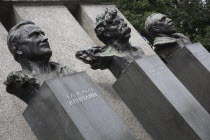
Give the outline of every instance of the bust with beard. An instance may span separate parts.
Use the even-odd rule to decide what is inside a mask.
[[[101,41],[106,45],[104,46],[96,46],[87,50],[83,50],[79,51],[76,53],[76,57],[81,60],[85,63],[90,65],[92,69],[109,69],[113,74],[116,78],[118,78],[128,65],[133,61],[144,56],[144,54],[143,50],[139,47],[135,47],[130,44],[129,41],[131,29],[128,27],[126,22],[121,18],[117,15],[117,10],[115,9],[107,9],[104,11],[106,12],[101,15],[97,16],[96,21],[96,23],[95,32],[100,41]]]

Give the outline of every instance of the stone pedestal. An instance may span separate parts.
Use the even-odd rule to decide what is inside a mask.
[[[188,45],[181,50],[169,61],[167,65],[168,67],[176,76],[183,84],[192,94],[205,109],[209,112],[210,112],[210,55],[208,51],[199,43],[194,43],[196,44]]]
[[[45,81],[45,82],[40,89],[38,95],[32,100],[23,114],[25,118],[29,124],[31,128],[39,140],[71,140],[69,139],[78,140],[134,140],[133,136],[131,135],[126,126],[123,122],[119,117],[104,100],[101,96],[101,92],[85,72],[81,73],[78,73]]]
[[[173,74],[160,59],[157,55],[153,55],[139,59],[132,63],[116,82],[113,86],[122,99],[127,105],[138,119],[147,131],[154,139],[163,140],[196,140],[201,139],[206,140],[210,139],[210,117],[208,113],[182,84]]]

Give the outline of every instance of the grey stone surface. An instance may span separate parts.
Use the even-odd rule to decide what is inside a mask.
[[[82,72],[83,73],[76,73],[62,77],[52,79],[45,82],[41,88],[38,95],[32,101],[27,108],[23,115],[29,124],[39,140],[71,140],[69,139],[78,140],[134,140],[134,137],[130,133],[122,120],[111,108],[105,101],[101,95],[101,92],[86,73]]]
[[[24,103],[14,96],[9,94],[5,91],[5,86],[3,83],[10,70],[20,69],[19,65],[15,62],[7,47],[6,38],[7,40],[7,32],[1,23],[0,24],[0,48],[1,46],[0,53],[1,53],[0,60],[0,66],[1,64],[0,73],[0,139],[3,140],[36,140],[36,139],[35,135],[31,132],[30,128],[25,120],[22,116],[23,111],[25,110],[26,104]]]
[[[123,100],[129,107],[143,125],[148,132],[152,135],[154,139],[167,140],[198,140],[196,139],[209,140],[210,138],[210,117],[208,113],[182,84],[167,67],[160,59],[157,55],[153,55],[136,60],[133,64],[130,65],[127,69],[121,76],[114,85],[115,89]]]
[[[96,20],[95,20],[97,15],[99,14],[103,14],[106,8],[113,8],[117,9],[118,8],[114,5],[92,5],[88,4],[88,5],[83,4],[81,5],[80,6],[80,10],[78,14],[77,18],[79,22],[84,29],[93,40],[96,44],[100,46],[103,45],[98,39],[95,34],[94,29]],[[138,47],[141,47],[145,53],[145,55],[151,55],[156,53],[151,49],[151,48],[135,29],[130,23],[122,14],[118,9],[119,16],[123,18],[128,24],[128,25],[131,29],[131,37],[130,39],[131,45]]]
[[[210,113],[210,85],[209,87],[210,79],[210,55],[208,51],[199,43],[195,43],[195,44],[188,45],[181,50],[173,56],[171,60],[169,61],[167,65],[168,67],[177,77],[192,94],[209,113]]]
[[[142,126],[137,120],[120,98],[114,91],[112,88],[112,84],[114,83],[115,79],[112,74],[108,71],[103,71],[99,70],[95,71],[91,70],[88,66],[79,61],[75,57],[75,53],[79,50],[89,48],[96,44],[92,41],[79,24],[69,12],[66,7],[62,6],[22,6],[16,5],[14,7],[15,15],[14,19],[18,22],[22,20],[32,20],[45,31],[46,35],[49,39],[50,44],[53,52],[52,60],[63,64],[67,64],[67,66],[77,71],[87,71],[87,72],[96,84],[100,86],[102,93],[105,98],[111,105],[114,109],[121,117],[128,126],[131,131],[138,139],[142,139],[147,140],[151,138],[142,127]],[[11,135],[12,132],[8,132],[7,139],[12,139],[17,137],[23,140],[34,139],[33,134],[27,124],[21,116],[22,111],[20,114],[21,124],[25,124],[27,126],[23,126],[20,131],[22,131],[21,135]],[[21,102],[16,98],[8,99],[12,102],[16,101],[15,106],[20,108],[16,109],[17,110],[25,111],[26,105]],[[6,124],[11,127],[18,127],[9,122]],[[9,65],[12,63],[8,63],[8,66],[12,67],[15,65]],[[18,130],[10,129],[15,132],[18,132]],[[12,113],[5,108],[4,110],[8,111],[8,113]],[[12,58],[12,55],[7,58]],[[12,69],[17,71],[17,68]],[[5,87],[1,89],[5,90]],[[2,97],[2,101],[5,101]],[[26,135],[27,137],[23,137]],[[15,121],[12,122],[16,123]]]

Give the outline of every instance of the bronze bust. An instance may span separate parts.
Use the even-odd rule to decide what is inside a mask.
[[[79,51],[76,53],[76,57],[81,60],[86,64],[90,64],[92,69],[109,69],[113,74],[116,78],[120,76],[121,73],[125,70],[126,66],[134,60],[138,58],[141,58],[144,54],[143,50],[140,48],[132,46],[129,42],[130,35],[131,29],[128,27],[126,22],[119,16],[118,17],[117,10],[115,9],[107,9],[104,11],[106,12],[101,15],[97,16],[96,21],[96,23],[95,32],[100,41],[101,41],[106,45],[104,46],[99,46],[93,47],[87,50],[83,50]]]
[[[171,19],[166,16],[166,15],[159,13],[154,13],[147,17],[146,21],[145,22],[145,28],[148,34],[154,38],[153,47],[153,48],[157,54],[161,57],[164,62],[167,63],[173,56],[177,52],[186,45],[191,44],[191,42],[189,38],[180,33],[176,33],[176,29]]]
[[[21,65],[22,69],[23,70],[19,71],[11,72],[8,76],[6,81],[4,82],[6,86],[6,91],[11,94],[15,95],[27,103],[29,103],[31,99],[35,96],[41,85],[45,80],[64,75],[73,73],[74,71],[70,70],[63,66],[58,63],[50,62],[50,58],[52,53],[48,40],[43,31],[31,21],[25,21],[17,24],[9,31],[8,36],[7,42],[9,50],[13,56],[16,61]]]

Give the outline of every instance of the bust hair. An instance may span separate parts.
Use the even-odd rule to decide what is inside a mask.
[[[152,36],[153,38],[155,36],[155,32],[153,28],[153,27],[156,23],[157,21],[151,18],[154,16],[160,13],[154,13],[152,14],[146,18],[145,25],[145,29],[148,35]]]
[[[105,13],[103,13],[103,14],[96,17],[96,25],[94,29],[96,34],[100,41],[101,41],[105,44],[107,44],[110,38],[109,36],[106,36],[106,27],[108,23],[112,23],[113,21],[117,16],[117,10],[112,8],[106,8]]]
[[[15,60],[17,60],[16,57],[17,57],[15,52],[13,48],[12,49],[13,45],[13,44],[17,44],[19,43],[18,40],[20,37],[20,29],[22,26],[30,24],[35,25],[35,23],[31,21],[23,21],[17,24],[13,27],[11,28],[8,34],[7,39],[7,45],[9,50],[14,57]]]

